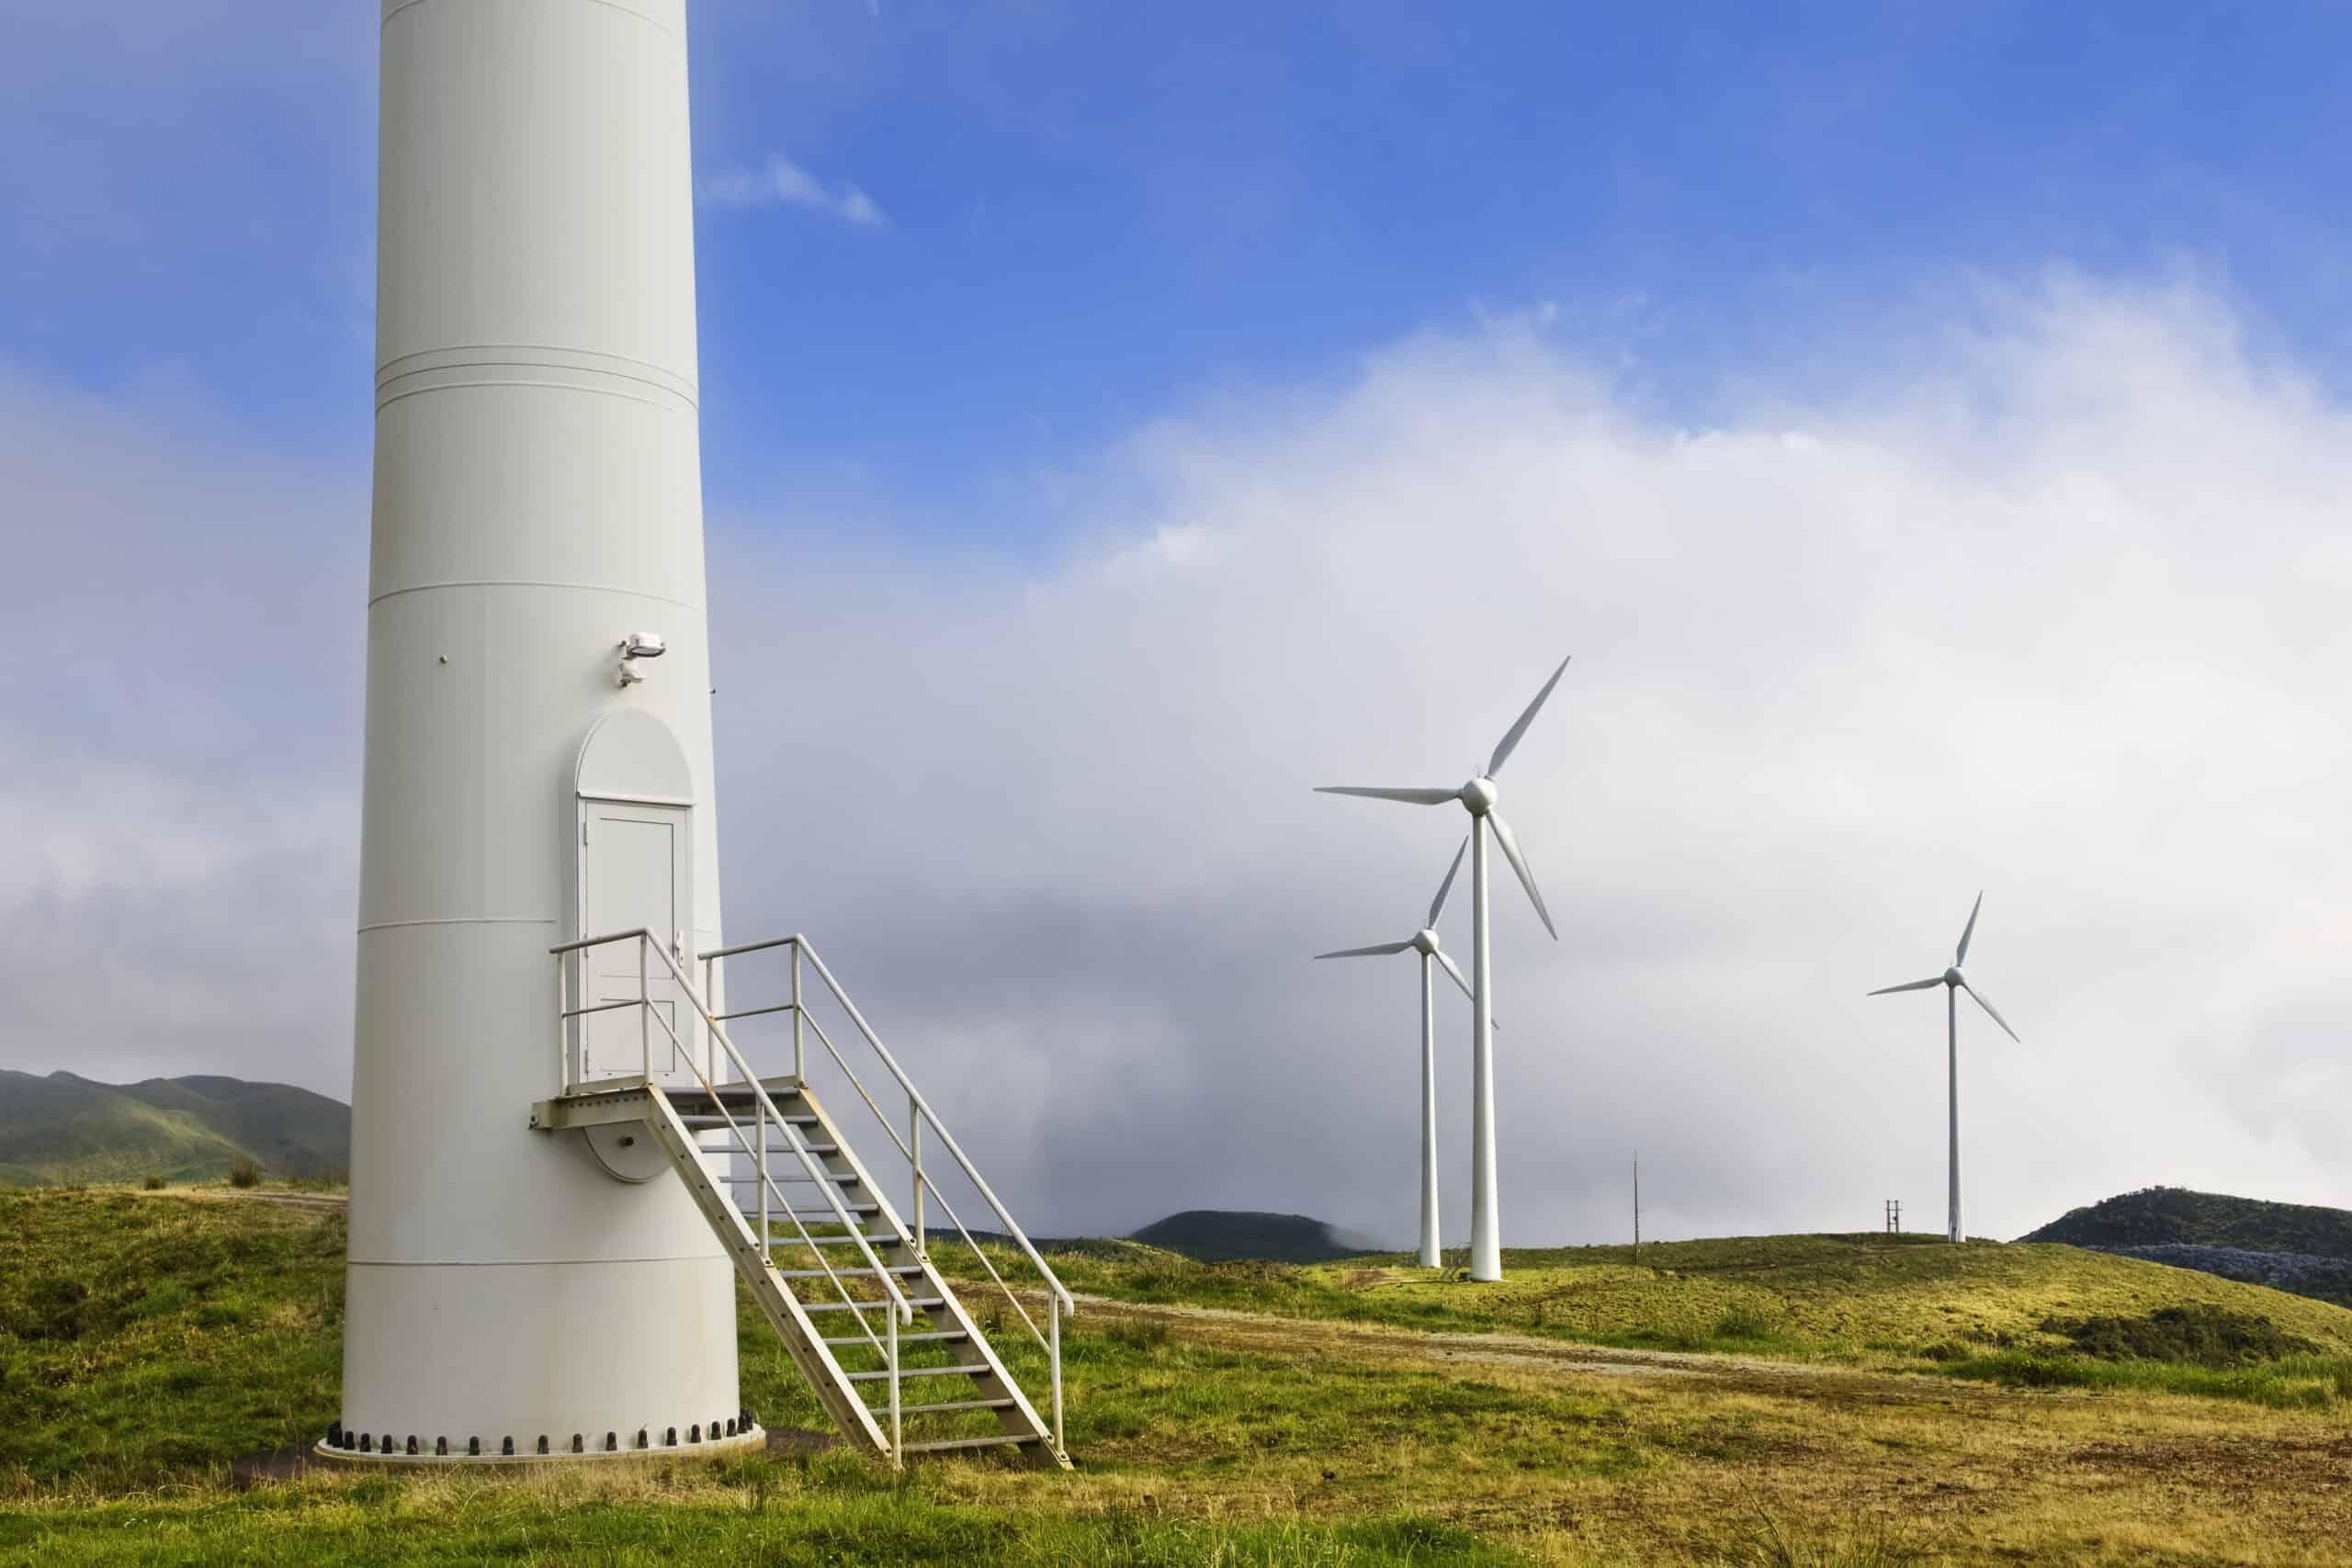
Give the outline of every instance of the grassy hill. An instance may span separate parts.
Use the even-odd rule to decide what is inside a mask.
[[[40,1076],[0,1069],[0,1187],[138,1180],[152,1176],[174,1181],[218,1179],[241,1159],[284,1176],[314,1179],[348,1168],[350,1108],[334,1100],[291,1086],[201,1075],[107,1086],[64,1071]]]
[[[2075,1210],[2020,1239],[2030,1242],[2060,1242],[2080,1247],[2111,1247],[2182,1245],[2300,1254],[2352,1260],[2352,1210],[2262,1201],[2160,1186],[2123,1194]]]
[[[1307,1216],[1255,1212],[1195,1210],[1177,1213],[1131,1234],[1131,1240],[1202,1261],[1266,1260],[1291,1263],[1316,1263],[1361,1255],[1370,1249],[1367,1245],[1318,1220]]]
[[[1471,1284],[1458,1266],[1440,1272],[1415,1268],[1407,1255],[1369,1256],[1305,1267],[1236,1262],[1204,1263],[1132,1242],[1125,1258],[1094,1250],[1054,1255],[1052,1262],[1070,1288],[1141,1303],[1187,1303],[1306,1317],[1465,1332],[1505,1331],[1625,1348],[1722,1351],[1948,1371],[2005,1357],[2068,1358],[2075,1349],[2064,1329],[2047,1325],[2080,1318],[2143,1319],[2166,1308],[2211,1309],[2264,1320],[2332,1358],[2352,1357],[2352,1311],[2275,1290],[2064,1246],[1973,1243],[1957,1247],[1927,1236],[1867,1234],[1723,1238],[1644,1245],[1638,1263],[1626,1247],[1510,1250],[1502,1282]]]
[[[2335,1562],[2352,1523],[2342,1472],[2352,1414],[2352,1311],[2063,1247],[1903,1245],[1876,1235],[1756,1238],[1623,1248],[1509,1253],[1501,1285],[1434,1276],[1388,1258],[1314,1266],[1196,1261],[1136,1242],[1081,1243],[1055,1258],[1073,1287],[1118,1299],[1269,1307],[1287,1318],[1086,1303],[1062,1334],[1074,1473],[1047,1473],[982,1460],[925,1463],[897,1478],[848,1451],[452,1477],[329,1473],[241,1492],[220,1468],[227,1457],[311,1439],[337,1411],[345,1240],[340,1208],[243,1202],[222,1190],[0,1192],[0,1563],[69,1564],[738,1561],[957,1565],[1134,1562],[1156,1568],[1396,1568],[1471,1564],[2064,1563]],[[2290,1356],[2338,1373],[2246,1370],[2243,1382],[2017,1389],[1944,1380],[1927,1351],[1977,1325],[1992,1337],[2052,1305],[2154,1314],[2211,1301],[2338,1354]],[[824,1424],[755,1308],[738,1303],[744,1401],[774,1427]],[[1657,1358],[1532,1340],[1732,1343],[1749,1355]],[[1039,1363],[1014,1323],[999,1342],[1026,1378]],[[1486,1341],[1416,1329],[1510,1328]]]

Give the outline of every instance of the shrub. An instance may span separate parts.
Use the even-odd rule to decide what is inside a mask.
[[[228,1180],[232,1187],[250,1190],[258,1184],[261,1173],[256,1164],[250,1159],[241,1158],[232,1164],[229,1170]]]
[[[2214,1368],[2243,1367],[2288,1356],[2316,1354],[2319,1346],[2283,1331],[2267,1318],[2204,1303],[2162,1307],[2142,1317],[2044,1318],[2041,1330],[2068,1338],[2079,1353],[2103,1360],[2148,1359]]]
[[[87,1287],[79,1280],[53,1275],[35,1280],[27,1292],[24,1306],[9,1327],[21,1338],[30,1341],[71,1342],[89,1333],[103,1332],[113,1325],[116,1315],[106,1303],[93,1298]]]
[[[152,1191],[164,1190],[167,1185],[164,1178],[159,1175],[149,1175],[143,1182],[144,1190]]]
[[[1714,1325],[1713,1334],[1716,1338],[1738,1340],[1758,1340],[1770,1338],[1774,1326],[1762,1312],[1748,1306],[1735,1306],[1725,1312]]]
[[[1112,1323],[1105,1332],[1105,1337],[1113,1343],[1127,1349],[1148,1353],[1163,1348],[1170,1340],[1170,1330],[1165,1323],[1144,1319],[1120,1319]]]

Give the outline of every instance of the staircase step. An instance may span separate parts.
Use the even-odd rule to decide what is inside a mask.
[[[773,1222],[786,1223],[794,1216],[803,1221],[836,1221],[839,1216],[831,1207],[806,1209],[786,1209],[781,1206],[773,1206],[767,1211]],[[879,1202],[844,1200],[841,1207],[843,1212],[874,1215],[882,1212]],[[756,1222],[761,1213],[756,1202],[740,1209],[747,1221]]]
[[[812,1244],[819,1246],[854,1246],[861,1238],[878,1253],[899,1245],[897,1236],[885,1235],[867,1235],[862,1237],[843,1235],[815,1236],[805,1241],[797,1235],[774,1239],[771,1246],[797,1247]],[[835,1272],[847,1274],[850,1270],[835,1270]]]
[[[858,1299],[854,1303],[837,1301],[803,1303],[803,1310],[808,1313],[849,1311],[857,1308],[877,1307],[888,1304],[887,1298]],[[908,1303],[914,1309],[922,1310],[945,1304],[943,1297],[910,1297]]]
[[[922,1376],[968,1375],[987,1375],[993,1370],[984,1363],[945,1366],[901,1368],[899,1374],[902,1379]],[[886,1370],[847,1372],[845,1376],[852,1382],[888,1380],[891,1374]]]
[[[831,1269],[775,1269],[775,1273],[782,1279],[790,1280],[870,1278],[876,1276],[877,1271],[865,1266]],[[918,1264],[887,1265],[884,1271],[893,1275],[909,1276],[922,1274],[923,1266]]]
[[[1044,1438],[1037,1434],[999,1434],[986,1437],[910,1443],[902,1444],[902,1452],[908,1454],[942,1453],[964,1450],[973,1450],[995,1447],[1023,1446],[1044,1442]]]
[[[692,1131],[726,1128],[730,1114],[734,1124],[752,1132],[757,1121],[769,1120],[752,1101],[729,1100],[724,1102],[728,1115],[717,1110],[700,1108],[708,1101],[680,1103],[684,1097],[673,1096],[673,1100],[682,1122]],[[797,1128],[814,1128],[820,1125],[819,1118],[812,1113],[790,1111],[779,1105],[781,1120]],[[697,1095],[693,1100],[701,1101]]]
[[[779,1186],[815,1183],[821,1180],[843,1184],[855,1184],[859,1179],[855,1172],[841,1173],[825,1172],[820,1178],[812,1178],[794,1165],[778,1169],[772,1160],[769,1179]],[[761,1179],[757,1171],[743,1174],[718,1176],[714,1179],[735,1185],[757,1186]],[[724,1154],[734,1154],[738,1151],[713,1151]]]
[[[693,1130],[725,1130],[730,1124],[756,1136],[757,1123],[769,1119],[755,1107],[747,1106],[740,1111],[731,1106],[723,1110],[706,1106],[690,1109],[680,1109],[678,1113],[682,1122]],[[816,1123],[814,1116],[781,1111],[785,1120],[798,1127],[813,1127]],[[772,1134],[771,1149],[778,1146],[782,1134]]]
[[[944,1331],[902,1332],[897,1337],[899,1345],[967,1341],[972,1337],[960,1330]],[[865,1335],[826,1337],[823,1341],[828,1345],[845,1346],[871,1346],[874,1340]]]
[[[964,1400],[901,1406],[901,1416],[909,1417],[920,1415],[1010,1409],[1016,1403],[1009,1397]]]

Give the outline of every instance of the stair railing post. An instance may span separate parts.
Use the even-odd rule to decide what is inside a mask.
[[[797,937],[791,942],[790,973],[794,1074],[796,1083],[805,1082],[805,1059],[802,1003],[801,944]]]
[[[1051,1371],[1051,1395],[1054,1447],[1057,1456],[1067,1459],[1063,1432],[1063,1397],[1060,1340],[1061,1305],[1049,1295],[1046,1303],[1050,1322],[1049,1329],[1051,1339],[1049,1353]]]
[[[767,1267],[774,1269],[771,1241],[770,1218],[770,1183],[767,1155],[769,1120],[763,1109],[754,1102],[753,1118],[758,1131],[757,1159],[760,1197],[760,1226],[759,1246],[761,1257]]]
[[[559,1094],[567,1094],[572,1085],[568,1038],[570,1024],[568,1017],[569,1002],[565,954],[559,953],[555,955],[556,998],[556,1027],[558,1049]]]
[[[649,931],[640,929],[638,941],[638,963],[640,989],[640,1028],[641,1074],[646,1082],[650,1080],[650,1016],[651,1009],[648,974],[648,946],[650,940]]]
[[[924,1182],[922,1159],[921,1110],[909,1096],[910,1152],[912,1186],[912,1230],[915,1254],[919,1258],[925,1257]]]
[[[703,1053],[708,1078],[718,1082],[718,1055],[716,1043],[716,1024],[702,1022]],[[706,957],[703,961],[704,976],[703,998],[711,1010],[719,1010],[723,1005],[717,995],[715,984],[715,959]]]
[[[891,1454],[893,1468],[902,1468],[904,1453],[901,1427],[901,1392],[900,1388],[899,1313],[885,1306],[888,1323],[889,1404]]]

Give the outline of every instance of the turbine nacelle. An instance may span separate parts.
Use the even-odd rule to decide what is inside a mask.
[[[1960,966],[1965,960],[1983,899],[1980,893],[1959,942],[1953,963],[1939,975],[1869,992],[1872,996],[1924,990],[1942,987],[1955,992],[1965,992],[2013,1041],[2018,1039],[2016,1032],[1984,995],[1968,981]]]

